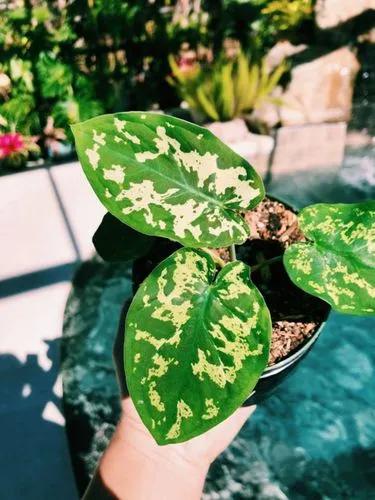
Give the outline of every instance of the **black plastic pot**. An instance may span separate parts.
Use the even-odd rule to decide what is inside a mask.
[[[318,339],[325,325],[325,321],[324,321],[310,339],[301,344],[295,351],[285,358],[271,366],[267,367],[261,376],[249,398],[244,402],[242,406],[248,406],[260,403],[271,395],[285,379],[289,375],[295,370],[300,362],[310,351]],[[327,317],[328,317],[330,310],[329,306],[327,304]]]

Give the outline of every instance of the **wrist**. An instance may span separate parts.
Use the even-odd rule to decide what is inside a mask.
[[[173,445],[159,446],[141,423],[125,414],[121,419],[109,446],[102,458],[99,470],[104,485],[111,485],[111,491],[119,498],[126,498],[126,500],[161,500],[175,500],[176,498],[190,500],[200,499],[205,479],[210,464],[206,459],[193,460],[187,458],[179,445]]]
[[[127,452],[131,451],[149,462],[154,462],[161,467],[179,469],[189,473],[206,474],[211,462],[206,457],[196,453],[193,459],[187,454],[184,446],[180,444],[158,445],[147,429],[138,418],[134,419],[127,413],[123,412],[116,430],[116,435],[117,445]]]

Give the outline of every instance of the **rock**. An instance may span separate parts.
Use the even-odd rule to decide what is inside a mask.
[[[266,173],[268,168],[270,156],[274,146],[274,140],[271,136],[254,134],[249,133],[248,139],[230,144],[230,147],[238,154],[247,160],[257,171],[260,175],[264,176]]]
[[[244,119],[237,118],[230,121],[224,122],[214,122],[206,125],[206,128],[209,130],[225,143],[231,143],[239,141],[246,139],[249,132]]]
[[[260,489],[258,496],[257,494],[258,500],[288,500],[288,498],[282,491],[278,485],[266,483],[266,484],[262,485]]]
[[[272,100],[266,100],[258,107],[251,113],[251,121],[254,123],[259,124],[269,130],[275,128],[279,124],[281,119],[280,112],[280,105],[276,104],[275,100],[282,101],[283,90],[281,86],[277,86],[271,94]]]
[[[256,123],[260,124],[268,129],[271,129],[277,126],[280,122],[280,106],[271,100],[265,100],[262,104],[253,111],[250,118]],[[279,65],[287,58],[305,50],[308,46],[304,44],[296,45],[291,44],[289,41],[280,41],[274,45],[274,46],[268,53],[266,57],[266,62],[271,71]],[[271,93],[271,97],[281,101],[281,97],[283,93],[283,90],[281,86],[277,86]]]
[[[316,169],[326,169],[339,168],[343,162],[346,136],[346,123],[342,122],[340,123],[282,127],[278,130],[272,166],[272,173],[276,175],[291,173],[296,171]]]
[[[308,47],[304,44],[294,45],[287,40],[284,41],[280,41],[273,46],[266,56],[266,61],[270,69],[275,67],[282,63],[283,60],[304,50]]]
[[[359,35],[357,39],[359,43],[364,43],[375,44],[375,27],[374,27],[367,32],[360,35]]]
[[[375,146],[375,137],[372,137],[364,131],[358,132],[360,131],[350,131],[352,132],[348,132],[346,139],[346,146],[357,149],[357,148],[361,148],[373,145]]]
[[[316,17],[315,17],[317,26],[322,29],[332,28],[354,17],[359,15],[369,9],[375,9],[375,0],[317,0],[315,8]]]
[[[346,121],[350,120],[353,91],[353,84],[360,66],[356,57],[348,48],[343,47],[317,59],[297,66],[292,70],[291,81],[283,97],[283,105],[280,111],[282,125],[296,125],[312,123]]]
[[[230,147],[238,154],[246,159],[257,170],[259,174],[264,175],[267,171],[269,160],[274,144],[274,139],[267,135],[254,134],[249,131],[244,120],[239,118],[226,122],[216,122],[206,125],[207,128],[226,144]]]

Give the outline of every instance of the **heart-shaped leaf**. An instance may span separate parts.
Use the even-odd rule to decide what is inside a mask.
[[[168,238],[193,247],[203,246],[217,247],[244,242],[250,230],[238,211],[252,208],[260,202],[264,195],[262,180],[250,165],[206,129],[180,119],[155,113],[128,112],[101,116],[73,126],[78,154],[85,173],[95,192],[108,211],[126,224],[143,233]]]
[[[100,225],[93,236],[93,243],[98,254],[106,261],[114,262],[119,261],[125,261],[144,256],[151,248],[155,242],[156,238],[142,234],[126,225],[108,212],[104,217]]]
[[[270,314],[262,296],[250,280],[250,267],[238,261],[227,264],[217,275],[215,265],[211,257],[203,251],[183,248],[177,251],[157,266],[140,287],[134,298],[127,315],[124,358],[127,384],[133,401],[143,421],[159,444],[164,444],[181,442],[200,434],[221,422],[236,410],[250,394],[267,364],[271,331]]]
[[[289,247],[284,255],[284,262],[287,272],[294,283],[305,291],[326,301],[336,310],[345,313],[366,315],[375,314],[375,201],[353,204],[319,204],[308,207],[302,210],[299,216],[300,226],[307,238],[312,241],[295,244]]]

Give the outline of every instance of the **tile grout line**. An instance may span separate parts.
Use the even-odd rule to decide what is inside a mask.
[[[52,175],[50,167],[46,167],[48,177],[51,185],[61,213],[63,218],[66,229],[78,262],[82,262],[82,258],[79,247],[76,241],[73,229],[70,222],[66,211],[56,182]]]

